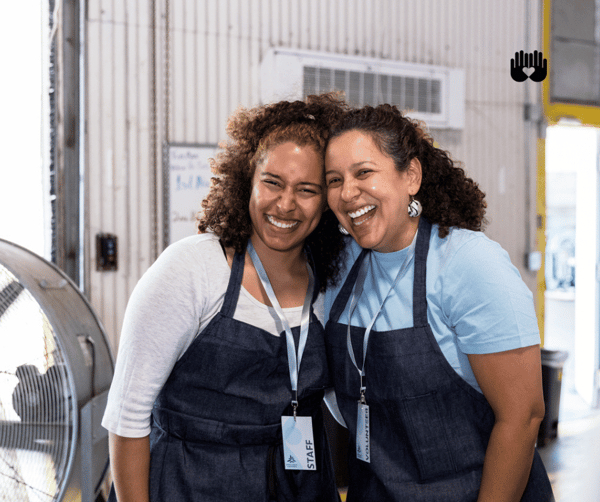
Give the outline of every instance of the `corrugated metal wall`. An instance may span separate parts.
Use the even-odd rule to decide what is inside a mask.
[[[157,191],[154,187],[156,156],[153,151],[153,75],[152,12],[147,1],[89,1],[88,8],[86,66],[86,148],[87,236],[89,244],[89,265],[88,292],[93,306],[100,317],[115,348],[127,300],[138,279],[155,259],[154,204]],[[118,240],[118,272],[97,272],[95,268],[95,236],[100,232],[117,234]]]
[[[527,221],[534,221],[533,208],[527,214],[527,154],[532,162],[536,153],[526,149],[528,131],[522,114],[528,85],[531,102],[540,99],[532,83],[514,83],[510,77],[510,60],[516,50],[540,48],[540,0],[265,0],[89,0],[87,13],[86,92],[87,131],[86,142],[87,237],[91,259],[87,277],[88,293],[116,348],[126,300],[138,279],[162,249],[161,148],[164,143],[215,143],[224,139],[227,116],[239,105],[251,106],[260,103],[260,59],[267,48],[281,46],[460,68],[466,71],[466,103],[465,128],[461,131],[432,131],[435,140],[460,161],[488,194],[490,224],[486,233],[505,247],[533,290],[536,278],[521,266],[528,246]],[[95,271],[95,235],[100,232],[115,233],[119,239],[119,269],[116,273]],[[530,194],[534,194],[535,174],[531,174]],[[529,47],[525,46],[528,31],[532,40]],[[528,169],[535,173],[534,162]]]

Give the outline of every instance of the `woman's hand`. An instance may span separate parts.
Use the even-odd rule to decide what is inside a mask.
[[[495,424],[487,447],[478,502],[520,501],[528,481],[539,427],[545,412],[542,386],[541,367],[541,353],[539,345],[535,345],[518,349],[489,354],[469,354],[468,358],[479,385],[495,414]]]
[[[118,502],[149,502],[149,475],[150,451],[149,436],[138,438],[127,438],[109,432],[109,443],[111,471]]]

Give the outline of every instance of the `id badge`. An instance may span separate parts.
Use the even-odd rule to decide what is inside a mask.
[[[370,431],[369,410],[369,406],[360,402],[358,404],[357,431],[356,442],[356,453],[357,459],[370,463]]]
[[[312,423],[312,417],[305,417],[281,416],[284,452],[284,462],[286,470],[316,470],[316,459]]]

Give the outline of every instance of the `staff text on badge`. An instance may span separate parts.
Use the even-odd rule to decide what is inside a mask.
[[[312,426],[312,421],[311,417],[304,417],[300,416],[295,418],[290,416],[281,416],[282,425],[285,467],[286,470],[316,470],[315,449]]]

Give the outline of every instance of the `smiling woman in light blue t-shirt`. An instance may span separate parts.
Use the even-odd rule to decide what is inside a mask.
[[[540,344],[540,338],[531,292],[523,282],[518,271],[511,262],[507,252],[497,243],[486,237],[483,233],[452,227],[447,238],[439,238],[438,225],[433,225],[427,262],[427,316],[435,337],[445,357],[456,372],[477,390],[481,391],[466,354],[482,354],[500,352]],[[379,306],[380,299],[385,296],[392,285],[408,252],[408,247],[388,254],[371,251],[369,271],[363,290],[376,293],[362,295],[352,317],[352,324],[366,327]],[[412,327],[412,288],[414,276],[414,267],[407,267],[374,324],[373,330],[385,331]],[[325,294],[325,325],[332,305],[349,271],[347,267],[338,285]],[[349,240],[347,262],[351,267],[363,249],[353,240]],[[348,304],[338,321],[348,323]],[[475,309],[479,310],[478,315],[472,315]]]
[[[531,295],[503,248],[482,234],[486,204],[480,188],[441,150],[434,147],[432,139],[416,124],[389,105],[350,110],[332,132],[326,152],[326,179],[329,205],[339,220],[341,232],[349,234],[348,255],[340,285],[326,293],[326,344],[338,407],[349,429],[350,449],[348,502],[363,500],[408,500],[412,502],[496,500],[553,501],[551,485],[534,443],[545,411],[541,383],[540,339]]]

